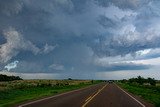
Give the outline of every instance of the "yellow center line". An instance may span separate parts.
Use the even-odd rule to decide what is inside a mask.
[[[91,98],[93,97],[91,96],[89,97],[84,101],[86,102]]]
[[[97,93],[92,96],[91,96],[88,98],[87,98],[86,102],[81,106],[84,107],[96,96],[107,86],[107,84],[104,86],[100,89],[99,89]]]
[[[87,101],[91,98],[92,98],[93,95],[97,93],[95,92],[93,93],[91,93],[93,94],[89,96],[85,101],[86,102]],[[99,88],[98,92],[100,90]]]

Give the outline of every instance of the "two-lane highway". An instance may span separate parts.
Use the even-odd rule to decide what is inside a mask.
[[[116,85],[112,83],[110,84],[105,83],[101,83],[90,87],[74,91],[65,93],[63,94],[47,98],[36,101],[35,101],[18,106],[21,107],[147,107],[139,101],[127,93],[122,89]]]

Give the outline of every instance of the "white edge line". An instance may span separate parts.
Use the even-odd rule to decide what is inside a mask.
[[[68,94],[74,92],[78,91],[89,88],[90,87],[95,86],[93,85],[79,89],[74,90],[67,92],[55,95],[54,95],[50,97],[48,97],[41,99],[30,102],[20,105],[17,107],[22,107],[28,105],[42,101],[46,100],[60,96]],[[95,85],[97,85],[96,83]]]
[[[142,106],[143,107],[147,107],[139,101],[128,93],[121,88],[116,84],[115,85],[126,94],[129,96]]]

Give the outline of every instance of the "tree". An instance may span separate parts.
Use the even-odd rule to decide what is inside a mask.
[[[129,83],[133,83],[137,81],[136,80],[135,78],[131,78],[130,80],[129,78]]]
[[[140,83],[138,84],[143,85],[145,81],[145,79],[143,77],[139,76],[137,78],[137,83]]]
[[[0,81],[8,81],[19,80],[23,80],[18,76],[9,76],[1,74],[0,75]]]
[[[147,82],[151,84],[149,85],[155,86],[156,84],[156,80],[153,78],[147,78]]]
[[[72,80],[72,78],[68,78],[68,80]]]

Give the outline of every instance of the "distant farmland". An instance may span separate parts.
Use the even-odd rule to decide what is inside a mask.
[[[94,84],[101,82],[102,81],[84,80],[15,80],[17,81],[1,82],[0,83],[0,107],[8,106],[12,106],[25,101],[35,99],[42,98],[46,96],[51,96],[60,93],[72,90],[77,89]]]

